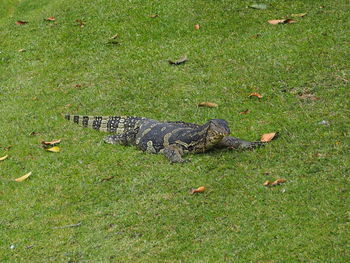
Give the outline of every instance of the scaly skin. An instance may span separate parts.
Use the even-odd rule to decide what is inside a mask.
[[[202,153],[214,148],[245,149],[252,149],[265,144],[261,142],[248,142],[235,137],[229,136],[230,130],[226,121],[221,119],[213,119],[202,125],[178,121],[172,122],[163,122],[141,117],[112,116],[104,117],[70,115],[66,115],[65,118],[84,127],[88,127],[97,130],[112,133],[113,135],[108,136],[104,139],[105,143],[128,145],[133,145],[143,151],[151,153],[161,153],[165,155],[171,163],[180,163],[186,161],[181,157],[187,153]]]

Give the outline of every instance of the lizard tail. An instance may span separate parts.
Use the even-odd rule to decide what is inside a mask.
[[[135,129],[138,125],[140,120],[145,119],[141,117],[115,116],[97,116],[75,115],[65,115],[65,119],[80,125],[84,127],[91,128],[100,131],[120,134]]]

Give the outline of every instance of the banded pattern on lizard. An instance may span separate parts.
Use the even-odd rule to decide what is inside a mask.
[[[128,145],[132,145],[143,151],[151,153],[160,153],[165,155],[171,163],[185,162],[182,156],[187,153],[202,153],[214,148],[248,149],[252,149],[263,145],[265,143],[259,142],[253,142],[245,141],[235,137],[229,136],[230,130],[226,121],[222,119],[210,119],[207,123],[200,125],[178,121],[170,122],[162,122],[142,117],[114,116],[90,116],[66,115],[65,118],[84,127],[88,127],[97,130],[112,133],[112,135],[108,136],[104,139],[105,143]]]

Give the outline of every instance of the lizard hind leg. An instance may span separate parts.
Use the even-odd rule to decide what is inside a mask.
[[[104,141],[105,143],[114,144],[116,144],[125,145],[125,146],[129,144],[126,136],[124,135],[111,135],[106,137],[105,136]]]

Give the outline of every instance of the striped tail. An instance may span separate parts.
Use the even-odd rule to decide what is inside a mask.
[[[113,133],[120,134],[130,131],[135,130],[139,126],[141,121],[146,118],[140,117],[116,116],[95,116],[73,115],[65,115],[65,119],[71,121],[80,125],[84,127],[91,128],[100,131]]]

